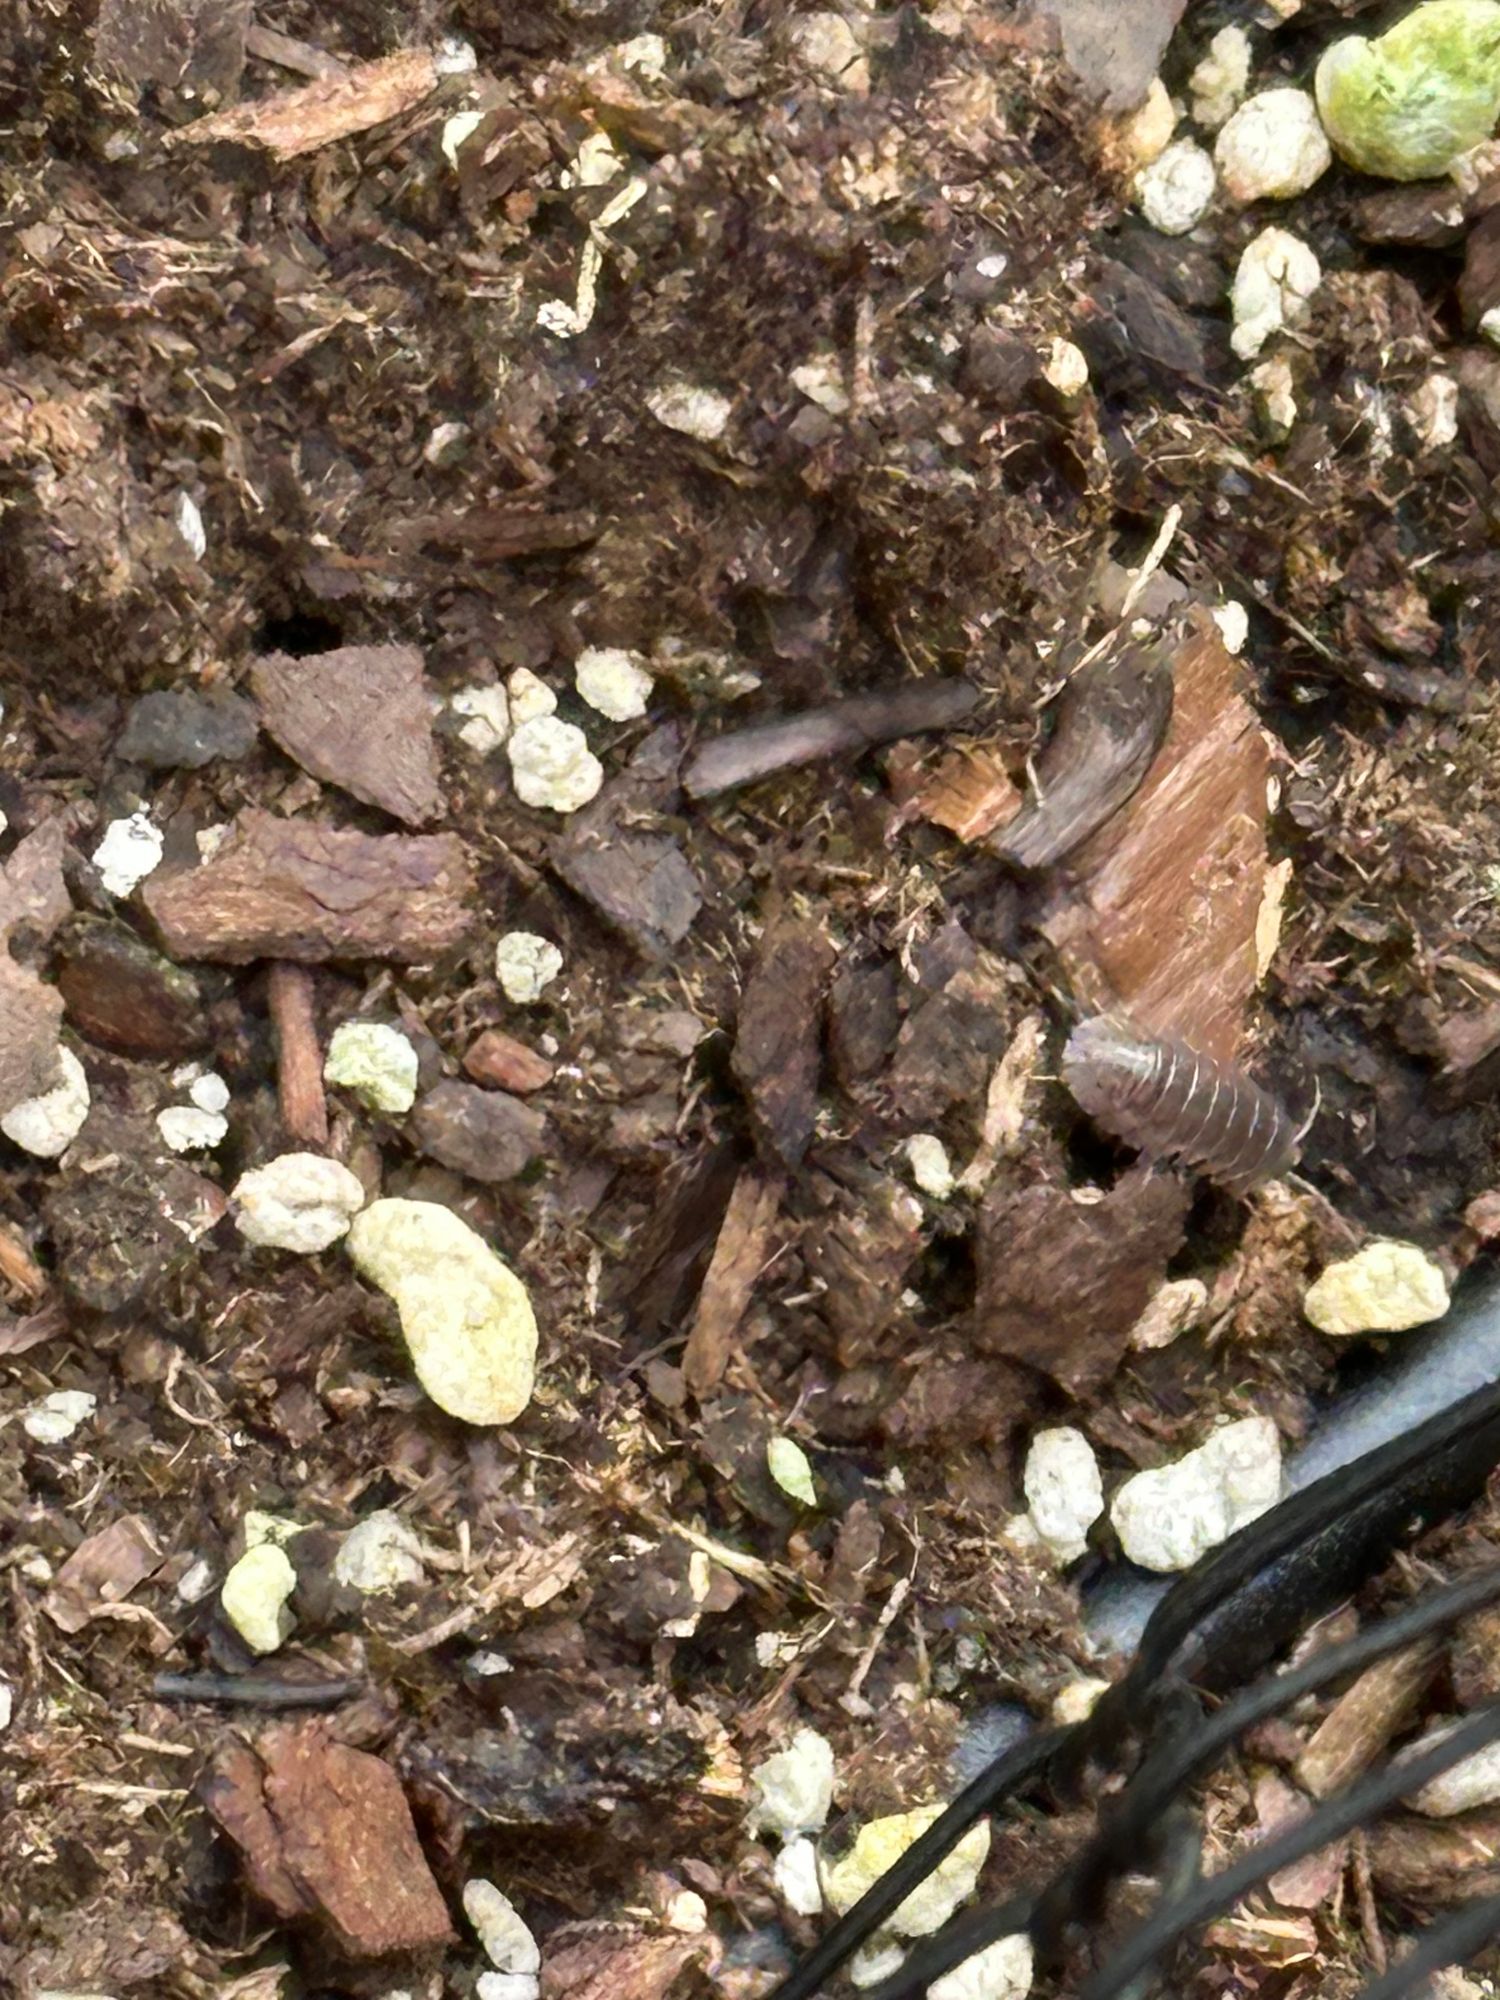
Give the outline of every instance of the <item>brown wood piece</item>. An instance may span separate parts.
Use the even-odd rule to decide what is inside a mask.
[[[764,1263],[783,1194],[783,1182],[752,1167],[742,1170],[729,1201],[701,1291],[683,1359],[683,1374],[692,1392],[701,1398],[718,1385],[728,1365],[736,1337]]]
[[[278,1051],[278,1095],[282,1120],[289,1136],[302,1144],[326,1149],[329,1136],[329,1120],[322,1073],[323,1054],[317,1029],[314,986],[311,974],[301,966],[280,962],[270,968],[268,987],[269,1004]]]

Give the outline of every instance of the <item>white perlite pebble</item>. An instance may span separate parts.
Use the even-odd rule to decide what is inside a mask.
[[[0,1133],[24,1150],[39,1158],[56,1158],[64,1152],[85,1123],[91,1098],[87,1078],[81,1062],[65,1044],[57,1049],[63,1080],[46,1093],[18,1103],[0,1121]]]
[[[936,1805],[875,1820],[862,1828],[848,1856],[824,1870],[824,1890],[831,1907],[842,1916],[940,1816],[944,1808]],[[939,1929],[974,1891],[990,1846],[990,1829],[987,1820],[970,1829],[930,1875],[887,1919],[887,1929],[904,1937],[924,1936]]]
[[[495,971],[503,992],[514,1004],[523,1005],[534,1003],[562,969],[563,957],[556,945],[536,933],[518,931],[508,933],[498,941],[495,952]]]
[[[480,1974],[476,1982],[476,2000],[539,2000],[540,1988],[539,1978],[535,1974],[507,1973],[489,1971]]]
[[[753,1800],[746,1824],[750,1831],[767,1830],[784,1839],[819,1832],[825,1826],[832,1803],[834,1763],[832,1747],[818,1732],[805,1728],[796,1731],[787,1749],[770,1756],[749,1773]]]
[[[649,393],[645,399],[649,411],[664,426],[705,444],[720,439],[728,425],[733,407],[729,399],[712,389],[681,382],[665,385]]]
[[[606,718],[618,722],[637,720],[645,715],[654,683],[651,675],[639,662],[637,656],[624,649],[612,647],[590,647],[580,653],[575,663],[575,685],[580,698]]]
[[[417,1378],[432,1401],[450,1415],[476,1425],[509,1424],[525,1410],[532,1394],[538,1334],[530,1300],[520,1280],[462,1219],[438,1203],[383,1198],[356,1217],[348,1236],[348,1250],[359,1273],[393,1299]]]
[[[91,857],[94,865],[100,872],[104,887],[113,896],[125,898],[160,864],[164,849],[163,836],[143,811],[111,822]]]
[[[1120,122],[1116,129],[1116,144],[1125,161],[1138,168],[1145,167],[1161,155],[1170,142],[1177,123],[1178,112],[1160,77],[1153,77],[1146,98],[1136,110]]]
[[[949,1155],[941,1139],[931,1133],[918,1133],[906,1140],[906,1150],[913,1180],[919,1189],[936,1199],[946,1199],[953,1194],[955,1180]]]
[[[286,1604],[296,1586],[296,1573],[284,1550],[273,1542],[264,1542],[247,1550],[226,1574],[219,1600],[225,1617],[255,1654],[272,1654],[289,1637],[296,1623]]]
[[[226,1110],[230,1100],[229,1087],[223,1078],[213,1072],[206,1072],[190,1080],[187,1093],[193,1105],[204,1112],[221,1113]]]
[[[1500,1797],[1500,1743],[1490,1743],[1454,1765],[1404,1800],[1405,1805],[1426,1816],[1444,1818],[1491,1803]],[[1457,1717],[1421,1737],[1403,1756],[1416,1757],[1437,1746],[1462,1724]]]
[[[797,1915],[814,1916],[822,1913],[823,1900],[815,1842],[805,1837],[796,1837],[780,1848],[773,1863],[772,1878],[776,1891],[787,1908]]]
[[[846,1969],[852,1985],[861,1990],[877,1985],[893,1976],[904,1964],[905,1952],[901,1945],[882,1931],[878,1931],[868,1942],[851,1955]]]
[[[0,1680],[0,1733],[8,1728],[14,1714],[14,1696],[12,1686],[7,1682]]]
[[[507,693],[512,728],[554,713],[557,706],[557,697],[553,690],[529,668],[521,667],[514,670],[507,682]]]
[[[389,1024],[370,1021],[348,1021],[339,1025],[332,1034],[324,1065],[325,1081],[348,1089],[368,1110],[403,1116],[414,1104],[418,1085],[419,1061],[416,1049],[405,1035]]]
[[[1070,1726],[1086,1720],[1112,1683],[1098,1678],[1081,1677],[1066,1684],[1058,1693],[1051,1704],[1050,1715],[1052,1722],[1060,1726]]]
[[[1030,1993],[1033,1979],[1033,1949],[1028,1935],[1021,1933],[1003,1938],[986,1947],[931,1984],[927,1990],[927,2000],[1025,2000]]]
[[[1189,77],[1193,121],[1207,130],[1217,131],[1237,108],[1248,86],[1251,62],[1251,46],[1248,35],[1240,27],[1230,26],[1219,31],[1210,42],[1206,53]]]
[[[1072,341],[1059,337],[1052,341],[1043,370],[1044,378],[1059,396],[1071,401],[1081,396],[1088,386],[1089,379],[1087,361],[1081,349]]]
[[[1135,199],[1148,224],[1162,233],[1172,236],[1186,235],[1201,220],[1212,200],[1216,184],[1215,165],[1206,151],[1190,138],[1175,141],[1137,175],[1134,184]]]
[[[97,1398],[90,1392],[64,1390],[51,1392],[27,1409],[21,1419],[23,1430],[34,1440],[48,1446],[64,1442],[94,1413],[97,1406]]]
[[[1150,1351],[1168,1346],[1185,1331],[1198,1323],[1208,1304],[1208,1288],[1201,1280],[1190,1278],[1168,1281],[1160,1285],[1128,1335],[1128,1345],[1138,1351]]]
[[[1074,1427],[1060,1427],[1039,1432],[1032,1441],[1023,1473],[1023,1487],[1031,1519],[1044,1543],[1060,1562],[1071,1563],[1087,1551],[1087,1530],[1104,1512],[1102,1483],[1096,1457],[1086,1437]]]
[[[178,491],[173,504],[173,524],[195,559],[201,560],[206,553],[207,539],[201,511],[192,496],[185,491]]]
[[[204,1558],[196,1558],[176,1584],[174,1593],[181,1604],[190,1605],[201,1601],[213,1587],[214,1573],[212,1565]]]
[[[222,1143],[228,1133],[228,1122],[221,1114],[188,1106],[166,1107],[157,1114],[156,1125],[163,1143],[173,1152],[181,1153],[212,1150]]]
[[[1311,1323],[1330,1336],[1400,1331],[1438,1319],[1449,1309],[1449,1289],[1443,1270],[1416,1244],[1382,1240],[1368,1244],[1351,1257],[1328,1266],[1305,1294],[1304,1311]]]
[[[810,1463],[799,1445],[789,1438],[775,1437],[768,1441],[766,1452],[767,1467],[774,1482],[788,1495],[806,1506],[816,1506],[816,1496]]]
[[[419,1541],[401,1517],[392,1510],[379,1510],[358,1523],[345,1535],[334,1558],[333,1575],[337,1582],[368,1594],[382,1593],[426,1580]]]
[[[1301,240],[1281,228],[1269,227],[1254,238],[1242,254],[1231,289],[1231,307],[1234,326],[1230,345],[1241,360],[1255,357],[1273,334],[1306,318],[1307,303],[1321,282],[1321,270],[1315,255]]]
[[[1330,167],[1332,155],[1311,93],[1290,87],[1278,87],[1252,95],[1231,115],[1218,135],[1214,155],[1221,180],[1230,198],[1244,205],[1263,199],[1284,199],[1303,193]]]
[[[516,792],[524,804],[568,814],[577,811],[595,797],[603,784],[603,766],[589,749],[583,730],[549,714],[522,723],[512,734],[506,746]]]
[[[465,1883],[462,1896],[464,1910],[493,1966],[502,1973],[534,1974],[540,1971],[540,1952],[534,1937],[511,1901],[492,1883],[482,1878],[474,1878]]]
[[[1255,1417],[1223,1426],[1202,1446],[1172,1464],[1132,1476],[1115,1494],[1109,1514],[1127,1558],[1159,1573],[1183,1570],[1274,1505],[1281,1492],[1281,1455],[1279,1435],[1270,1419]]]
[[[1264,426],[1274,440],[1286,437],[1295,425],[1298,413],[1295,395],[1295,381],[1290,364],[1284,355],[1276,354],[1252,369],[1247,378],[1259,401]]]
[[[345,1165],[320,1155],[298,1152],[282,1155],[242,1176],[231,1195],[236,1227],[249,1243],[309,1255],[323,1251],[343,1236],[366,1200],[363,1184]]]
[[[1231,655],[1237,656],[1242,652],[1249,633],[1249,618],[1245,606],[1236,600],[1228,600],[1212,610],[1211,615],[1218,629],[1225,648]]]
[[[1418,387],[1409,400],[1408,413],[1413,430],[1424,449],[1439,450],[1451,445],[1457,439],[1459,394],[1457,381],[1451,376],[1437,374],[1430,377]]]
[[[497,685],[476,685],[460,690],[452,696],[449,704],[454,713],[466,719],[458,730],[459,737],[477,756],[487,756],[504,744],[511,725],[510,706],[505,690]]]
[[[667,1928],[683,1935],[701,1935],[707,1930],[708,1918],[707,1906],[702,1896],[691,1890],[681,1890],[670,1898],[663,1913],[663,1920]]]

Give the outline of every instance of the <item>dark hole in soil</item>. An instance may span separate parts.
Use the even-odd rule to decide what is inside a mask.
[[[297,657],[309,656],[338,648],[345,642],[342,627],[334,620],[318,612],[294,611],[284,615],[268,617],[257,636],[256,651],[264,653],[281,652]]]

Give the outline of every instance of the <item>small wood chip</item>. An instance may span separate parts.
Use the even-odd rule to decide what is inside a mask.
[[[463,845],[455,836],[374,836],[309,821],[283,819],[249,807],[238,816],[232,836],[202,866],[174,871],[158,870],[143,887],[143,899],[169,950],[181,958],[243,963],[262,956],[312,962],[367,956],[407,963],[427,961],[459,942],[469,927],[470,868]]]
[[[265,729],[303,769],[412,826],[437,818],[443,803],[421,651],[411,646],[351,646],[301,657],[278,653],[254,660],[250,675]]]
[[[827,757],[859,751],[907,735],[956,726],[968,716],[979,701],[978,691],[968,680],[923,681],[856,696],[816,709],[726,733],[697,749],[683,773],[683,786],[689,797],[701,799],[778,772]]]
[[[740,1006],[732,1066],[747,1099],[758,1146],[773,1163],[796,1166],[805,1152],[813,1133],[820,1062],[820,1018],[823,995],[837,954],[829,938],[815,923],[787,921],[768,927],[747,978]]]
[[[288,1135],[302,1146],[326,1148],[330,1131],[322,1071],[323,1057],[318,1034],[312,976],[302,967],[282,962],[271,966],[268,983],[269,1004],[278,1053],[277,1085],[282,1121]]]
[[[197,120],[169,138],[171,144],[241,143],[263,148],[279,160],[288,161],[401,116],[431,94],[441,77],[432,53],[414,48]]]
[[[250,1888],[284,1921],[311,1916],[320,1922],[340,1950],[359,1960],[442,1946],[453,1939],[447,1908],[420,1846],[407,1802],[395,1772],[382,1759],[333,1740],[324,1722],[269,1726],[252,1747],[236,1741],[220,1752],[204,1785],[205,1805],[242,1854]]]
[[[1415,1719],[1422,1696],[1432,1680],[1442,1653],[1439,1641],[1422,1641],[1372,1664],[1339,1699],[1317,1729],[1295,1767],[1298,1781],[1317,1800],[1327,1799],[1367,1771],[1398,1732]]]
[[[741,1173],[730,1198],[698,1302],[682,1363],[685,1380],[695,1395],[702,1397],[719,1384],[730,1359],[737,1334],[767,1256],[783,1193],[783,1183],[752,1166]]]
[[[553,1076],[553,1063],[521,1042],[497,1029],[489,1029],[480,1034],[470,1046],[463,1059],[464,1068],[478,1083],[524,1096],[547,1086]]]

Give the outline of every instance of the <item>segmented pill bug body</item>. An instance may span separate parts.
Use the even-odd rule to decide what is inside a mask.
[[[1183,1160],[1231,1192],[1240,1193],[1285,1173],[1296,1163],[1299,1135],[1288,1113],[1241,1069],[1210,1056],[1175,1037],[1149,1038],[1115,1017],[1101,1016],[1082,1022],[1071,1035],[1063,1053],[1063,1076],[1077,1102],[1103,1129],[1153,1158]]]

